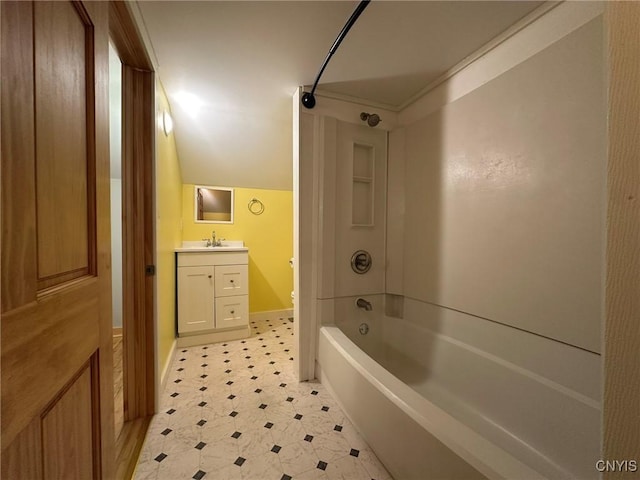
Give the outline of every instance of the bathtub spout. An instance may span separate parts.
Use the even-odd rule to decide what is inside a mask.
[[[363,298],[358,298],[356,301],[356,306],[367,311],[371,311],[372,307],[371,303]]]

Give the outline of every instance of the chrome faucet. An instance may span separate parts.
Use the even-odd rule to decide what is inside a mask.
[[[222,241],[226,239],[222,238],[216,239],[216,232],[214,231],[212,231],[212,239],[207,242],[211,244],[206,246],[209,246],[218,247],[222,245]]]
[[[221,242],[225,239],[216,239],[216,232],[212,230],[212,234],[211,238],[203,238],[202,240],[206,242],[206,247],[212,247],[221,246]]]
[[[363,298],[358,298],[356,301],[356,305],[357,307],[365,310],[366,311],[371,311],[372,307],[371,303]]]

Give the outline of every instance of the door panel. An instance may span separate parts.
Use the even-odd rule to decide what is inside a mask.
[[[42,418],[42,433],[44,469],[44,478],[50,479],[88,479],[93,477],[93,457],[92,452],[93,442],[87,442],[86,438],[93,439],[92,422],[92,402],[91,369],[87,365],[80,375],[62,396]]]
[[[41,423],[39,416],[31,422],[18,436],[9,447],[2,450],[2,477],[6,479],[17,479],[21,478],[30,479],[38,479],[42,478]]]
[[[201,266],[199,267],[182,267],[178,268],[178,307],[179,333],[186,333],[210,329],[214,328],[214,266]]]
[[[87,131],[94,129],[93,120],[87,116],[87,105],[93,103],[92,79],[93,55],[89,48],[93,43],[93,30],[83,21],[81,8],[67,2],[58,3],[38,2],[34,5],[35,101],[36,148],[38,269],[40,290],[89,273],[89,230],[93,229],[93,215],[89,215],[88,199],[93,195],[95,180],[87,176],[93,169],[93,147],[87,144]]]
[[[1,298],[2,312],[7,312],[35,300],[37,288],[37,264],[35,255],[36,233],[35,184],[34,101],[33,63],[32,59],[33,45],[32,4],[28,2],[2,2],[1,23],[1,36],[1,113],[2,201]],[[21,271],[20,281],[14,276]],[[12,235],[5,235],[5,231]]]
[[[93,279],[63,293],[53,295],[2,316],[2,436],[3,444],[15,435],[49,404],[65,386],[70,379],[97,349],[99,337],[96,321],[88,321],[87,315],[97,315],[98,305],[98,283]]]
[[[113,405],[109,237],[109,179],[107,97],[108,7],[107,2],[1,2],[2,37],[1,54],[2,85],[2,228],[1,409],[2,478],[110,478],[113,465]]]

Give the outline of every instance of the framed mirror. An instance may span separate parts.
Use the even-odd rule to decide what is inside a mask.
[[[203,186],[195,185],[194,189],[195,205],[195,223],[216,223],[233,224],[234,188]]]

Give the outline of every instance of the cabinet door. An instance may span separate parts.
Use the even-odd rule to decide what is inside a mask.
[[[218,329],[232,327],[244,326],[248,325],[248,298],[245,294],[240,296],[234,296],[218,298],[216,300],[216,328]]]
[[[200,267],[178,267],[178,333],[190,333],[214,328],[214,266],[202,266]]]
[[[224,265],[224,266],[215,266],[216,293],[216,297],[244,295],[248,294],[248,265]]]

